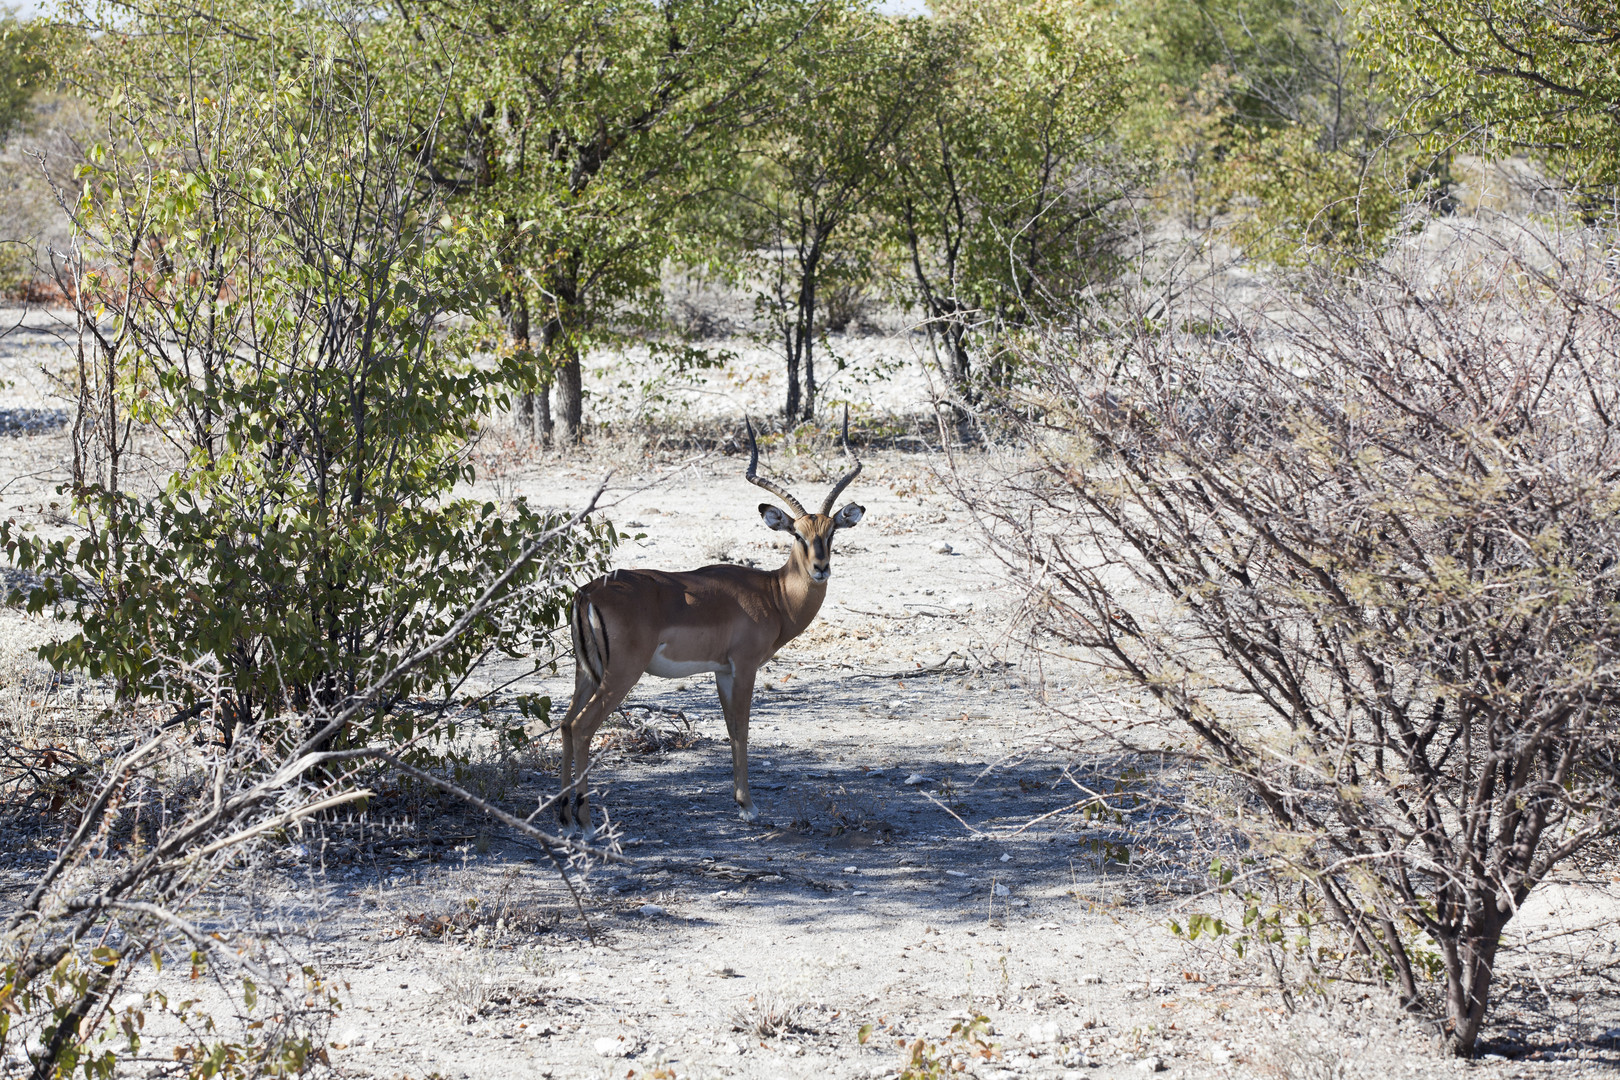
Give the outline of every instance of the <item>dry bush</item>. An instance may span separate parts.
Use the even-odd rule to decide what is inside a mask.
[[[690,720],[683,711],[649,706],[630,706],[613,713],[598,738],[597,745],[600,750],[616,749],[628,754],[647,755],[691,748],[701,742],[701,736],[694,731]]]
[[[1390,980],[1410,1007],[1434,1007],[1455,1053],[1471,1055],[1486,1016],[1503,930],[1533,890],[1563,863],[1620,829],[1620,383],[1620,307],[1601,243],[1518,236],[1510,241],[1473,235],[1442,251],[1428,238],[1359,273],[1304,275],[1254,305],[1127,322],[1122,331],[1081,341],[1052,335],[1024,355],[1026,383],[1003,402],[1023,422],[1032,457],[993,485],[960,490],[982,517],[996,551],[1024,582],[1036,641],[1096,663],[1147,701],[1143,723],[1101,724],[1123,745],[1225,770],[1248,790],[1231,819],[1258,864],[1224,868],[1220,882],[1246,899],[1243,925],[1203,921],[1187,930],[1288,943],[1317,923],[1336,927],[1337,939],[1305,959],[1325,975],[1343,958],[1364,977]],[[1278,907],[1259,899],[1267,877],[1298,898]]]
[[[745,1003],[734,1010],[731,1017],[731,1030],[745,1033],[758,1038],[779,1038],[795,1033],[808,1032],[812,1033],[816,1030],[809,1026],[807,1018],[808,1003],[797,997],[778,991],[767,990],[749,997]]]

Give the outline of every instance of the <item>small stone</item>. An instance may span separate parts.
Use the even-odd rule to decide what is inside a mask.
[[[1155,1056],[1141,1059],[1135,1063],[1134,1068],[1138,1071],[1149,1073],[1153,1073],[1164,1070],[1166,1066],[1162,1059]]]
[[[1101,975],[1097,973],[1086,973],[1081,976],[1081,980],[1082,984],[1093,985],[1100,985],[1103,981]]]
[[[852,866],[847,866],[843,868],[843,872],[847,874],[854,874],[859,872],[858,866]]]
[[[944,555],[952,554],[954,549],[951,544],[942,540],[935,542],[932,546],[933,553]]]
[[[951,870],[949,869],[945,871],[947,876],[955,878],[967,878],[971,875],[965,872],[957,870]]]
[[[1027,1038],[1031,1043],[1042,1044],[1057,1042],[1061,1037],[1061,1028],[1055,1022],[1046,1022],[1032,1025],[1027,1032]]]
[[[639,914],[649,917],[654,917],[663,915],[667,912],[665,908],[656,904],[644,904],[637,909]]]
[[[595,1040],[592,1047],[599,1056],[614,1058],[625,1057],[629,1048],[622,1038],[603,1037]]]
[[[1010,896],[1010,890],[1008,886],[997,882],[993,887],[994,895],[1000,897]]]
[[[1008,853],[1004,853],[1000,855],[999,860],[1001,862],[1007,862],[1011,860],[1011,855]]]
[[[935,782],[935,778],[930,777],[919,773],[910,773],[903,782],[905,786],[918,786],[922,784]]]

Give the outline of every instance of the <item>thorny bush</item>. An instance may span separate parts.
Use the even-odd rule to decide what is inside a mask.
[[[1620,828],[1620,486],[1620,320],[1615,281],[1588,236],[1491,238],[1481,233],[1438,253],[1431,237],[1358,272],[1303,276],[1259,305],[1191,313],[1085,341],[1053,337],[1030,359],[1031,385],[1016,398],[1034,454],[993,484],[960,492],[979,510],[999,555],[1024,582],[1037,644],[1094,662],[1147,699],[1145,721],[1104,727],[1132,748],[1175,752],[1234,775],[1253,796],[1235,823],[1256,863],[1228,887],[1247,891],[1261,874],[1292,881],[1371,976],[1391,981],[1410,1008],[1435,1007],[1454,1053],[1471,1055],[1486,1015],[1503,929],[1556,866]]]

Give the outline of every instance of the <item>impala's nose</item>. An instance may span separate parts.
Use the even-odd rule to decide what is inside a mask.
[[[818,583],[827,581],[830,577],[830,568],[817,568],[812,570],[811,575],[812,580]]]

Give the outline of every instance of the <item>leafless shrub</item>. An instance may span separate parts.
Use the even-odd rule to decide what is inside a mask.
[[[1486,1015],[1504,927],[1555,867],[1620,829],[1620,495],[1620,307],[1601,247],[1521,236],[1512,242],[1474,238],[1438,255],[1426,241],[1358,274],[1305,277],[1268,297],[1266,309],[1211,310],[1083,341],[1052,336],[1025,353],[1027,384],[1003,402],[1024,418],[1032,457],[993,486],[960,491],[981,515],[995,549],[1025,584],[1035,642],[1094,661],[1147,699],[1145,720],[1099,724],[1125,746],[1186,757],[1237,776],[1250,792],[1231,820],[1260,864],[1225,869],[1219,883],[1241,895],[1263,876],[1293,882],[1297,904],[1274,912],[1256,902],[1260,933],[1291,941],[1295,922],[1331,924],[1365,976],[1391,980],[1409,1007],[1434,1006],[1453,1052],[1471,1055]]]
[[[475,947],[466,953],[452,957],[438,973],[447,998],[460,1012],[475,1015],[490,1001],[498,979],[498,966],[489,948]]]

